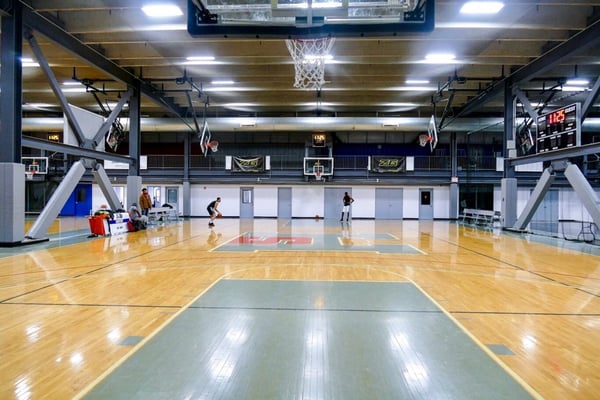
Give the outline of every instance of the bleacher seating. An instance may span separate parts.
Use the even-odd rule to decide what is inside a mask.
[[[497,211],[489,210],[477,209],[465,208],[460,216],[461,220],[463,224],[467,224],[487,227],[488,228],[493,228],[495,223],[500,221],[501,214]]]

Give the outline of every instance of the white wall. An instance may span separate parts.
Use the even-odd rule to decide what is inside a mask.
[[[192,198],[191,205],[191,216],[208,216],[206,209],[209,203],[219,197],[221,197],[221,202],[218,208],[221,213],[225,216],[240,216],[240,187],[236,185],[191,185],[190,189]]]
[[[355,201],[351,207],[352,209],[351,213],[353,218],[374,218],[375,214],[375,198],[376,192],[373,187],[356,187],[352,189],[351,193]],[[340,198],[340,210],[342,202]]]
[[[206,206],[217,197],[222,197],[222,202],[219,208],[225,216],[236,217],[240,215],[240,185],[191,185],[191,217],[207,217]],[[292,188],[292,216],[298,218],[313,218],[317,215],[324,216],[324,185],[281,185]],[[261,184],[254,187],[254,216],[266,218],[276,217],[278,208],[278,186]],[[569,220],[585,220],[590,221],[591,217],[572,188],[559,188],[559,218]],[[376,188],[381,186],[360,186],[350,187],[355,201],[352,207],[353,218],[375,218]],[[419,219],[420,186],[393,187],[403,189],[403,218],[408,219]],[[449,206],[450,188],[445,186],[433,187],[434,219],[449,219]],[[98,210],[102,204],[108,204],[98,184],[92,184],[92,210]],[[517,192],[517,216],[522,213],[530,196],[531,188],[519,188]],[[502,194],[500,186],[494,186],[494,210],[500,211]],[[127,198],[127,185],[115,185],[115,191],[121,201]],[[161,186],[162,196],[165,196],[165,187],[179,186],[179,206],[183,204],[183,191],[181,185],[166,184]],[[432,188],[428,185],[422,188]]]
[[[434,219],[445,219],[449,218],[450,200],[450,187],[434,187],[433,194],[433,213]]]
[[[278,187],[274,186],[258,186],[254,188],[254,217],[276,217],[278,208]]]
[[[418,219],[419,215],[420,200],[420,196],[419,187],[414,187],[405,187],[403,190],[403,218],[408,219]],[[436,201],[435,196],[433,201]]]
[[[308,217],[313,218],[318,215],[322,217],[324,214],[324,186],[322,185],[317,186],[307,185],[298,186],[292,187],[292,217]]]

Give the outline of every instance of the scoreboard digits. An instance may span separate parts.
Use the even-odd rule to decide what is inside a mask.
[[[536,150],[538,154],[550,152],[581,145],[580,112],[580,104],[576,103],[537,117],[537,123]]]

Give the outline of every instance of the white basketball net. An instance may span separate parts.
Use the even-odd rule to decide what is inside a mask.
[[[294,87],[299,88],[321,88],[325,82],[324,77],[324,68],[326,59],[334,42],[334,37],[328,37],[316,39],[287,39],[286,42],[287,47],[294,61],[295,67],[295,80]]]

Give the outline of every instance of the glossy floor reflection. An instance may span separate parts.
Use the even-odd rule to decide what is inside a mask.
[[[288,375],[271,364],[261,368],[273,346],[279,368],[286,367],[290,353],[297,357],[290,367],[297,385],[309,388],[304,393],[346,393],[326,384],[368,375],[360,365],[381,368],[374,360],[388,360],[385,368],[368,382],[382,385],[376,390],[384,396],[413,387],[399,381],[411,379],[422,389],[444,398],[446,377],[427,363],[431,354],[417,344],[435,331],[437,343],[424,346],[429,350],[452,350],[445,341],[449,320],[460,327],[456,336],[466,335],[479,345],[475,352],[500,363],[512,379],[533,388],[540,398],[551,400],[588,400],[600,393],[600,246],[497,230],[482,230],[448,221],[356,220],[345,226],[334,220],[292,219],[219,219],[211,230],[204,218],[158,224],[144,231],[107,237],[87,238],[88,219],[75,220],[61,219],[52,233],[64,239],[51,246],[36,244],[6,252],[0,261],[0,399],[78,399],[165,332],[173,335],[171,347],[201,339],[219,351],[208,357],[214,371],[196,370],[222,382],[237,376],[240,364],[252,371]],[[322,297],[303,291],[302,285],[270,295],[271,291],[257,289],[246,293],[238,287],[230,294],[210,290],[217,282],[242,281],[247,288],[253,287],[248,281],[307,282],[346,283],[365,283],[370,289],[356,299],[342,293],[330,297],[324,288]],[[381,311],[372,304],[385,293],[381,283],[413,282],[437,307],[434,312],[396,307]],[[265,350],[246,363],[252,349],[242,344],[240,360],[212,356],[225,352],[232,336]],[[197,316],[211,315],[215,320],[201,323],[197,338],[189,338],[186,330],[171,330],[171,323],[188,320],[191,328]],[[412,369],[401,363],[406,345],[423,355]],[[396,380],[376,378],[396,368]],[[257,238],[265,243],[240,243],[244,237]],[[426,322],[427,329],[413,333],[408,327],[418,326]],[[287,348],[284,334],[294,338],[295,347]],[[204,326],[217,337],[201,337]],[[421,380],[426,371],[429,378],[427,390]],[[381,318],[396,312],[394,322]],[[138,387],[135,376],[126,386]],[[176,385],[188,378],[172,377]],[[413,304],[411,299],[402,299],[402,306]],[[289,392],[298,395],[298,387],[291,387]],[[245,379],[267,379],[259,375]],[[189,374],[185,368],[175,373]]]
[[[324,282],[222,280],[196,301],[90,393],[85,399],[348,399],[514,399],[532,399],[531,395],[501,367],[499,363],[467,335],[431,301],[411,283]]]

